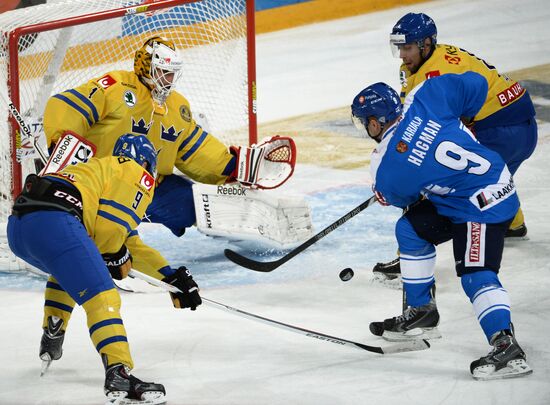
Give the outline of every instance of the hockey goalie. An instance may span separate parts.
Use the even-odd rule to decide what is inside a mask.
[[[181,74],[183,62],[172,41],[161,37],[150,37],[135,52],[133,71],[111,71],[78,86],[53,95],[48,99],[44,112],[44,129],[49,150],[60,147],[61,138],[68,132],[94,149],[94,156],[101,157],[110,154],[116,138],[124,133],[143,134],[154,144],[158,154],[158,176],[156,182],[155,198],[147,210],[145,221],[162,224],[177,236],[183,235],[186,229],[196,225],[199,231],[212,236],[221,236],[236,240],[251,240],[270,247],[286,248],[295,245],[308,238],[312,232],[308,205],[303,199],[283,198],[276,194],[262,191],[279,187],[292,175],[296,159],[296,148],[293,139],[275,136],[251,146],[227,146],[195,121],[188,100],[173,88]],[[75,152],[80,148],[72,145]]]

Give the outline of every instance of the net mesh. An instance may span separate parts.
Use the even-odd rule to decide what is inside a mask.
[[[266,157],[267,160],[274,162],[290,162],[292,157],[291,150],[290,146],[284,145],[283,145],[271,151]]]
[[[0,221],[2,228],[0,239],[5,237],[5,222],[10,211],[12,202],[11,192],[13,183],[11,137],[17,137],[17,160],[22,160],[23,176],[34,171],[33,159],[25,156],[32,152],[32,147],[25,140],[21,141],[8,121],[9,113],[5,98],[14,94],[14,89],[9,86],[8,78],[11,73],[8,34],[17,28],[37,24],[43,27],[40,32],[23,35],[18,42],[18,71],[19,110],[33,133],[38,134],[42,132],[42,115],[47,99],[53,94],[69,89],[112,70],[133,70],[134,51],[148,38],[159,34],[174,42],[183,61],[182,76],[175,88],[190,101],[194,118],[206,129],[228,145],[249,144],[247,31],[246,0],[167,0],[157,1],[168,6],[156,11],[143,12],[135,7],[156,1],[148,0],[49,0],[47,4],[11,11],[0,15],[0,92],[3,96],[0,103]],[[46,27],[49,22],[89,15],[104,14],[107,10],[131,7],[123,16],[100,21],[84,23],[76,21],[76,25],[53,29]],[[14,268],[13,259],[5,243],[0,243],[0,270]]]

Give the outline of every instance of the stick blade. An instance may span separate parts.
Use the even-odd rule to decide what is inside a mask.
[[[402,342],[386,346],[382,348],[384,354],[389,354],[405,352],[426,350],[426,349],[430,348],[430,344],[427,340],[417,339],[419,340],[414,340]]]
[[[254,271],[263,272],[270,272],[277,268],[280,264],[279,261],[265,262],[256,261],[241,255],[238,253],[229,249],[225,249],[224,254],[229,260],[238,265],[249,269]]]

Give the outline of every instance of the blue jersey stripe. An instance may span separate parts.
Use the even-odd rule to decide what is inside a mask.
[[[113,336],[109,338],[105,339],[97,344],[95,349],[99,352],[101,349],[109,344],[119,342],[127,342],[127,338],[126,336],[116,335],[118,336]]]
[[[99,204],[101,204],[109,206],[119,210],[132,217],[137,224],[141,223],[141,218],[138,217],[133,210],[124,205],[112,200],[103,199],[99,199]]]
[[[98,322],[90,327],[89,332],[90,336],[97,330],[105,326],[120,324],[118,325],[122,325],[123,323],[122,319],[118,318],[114,318],[112,319],[108,319]]]
[[[130,237],[137,236],[138,236],[138,232],[137,230],[133,230],[129,233],[128,238]]]
[[[182,150],[193,138],[197,133],[200,127],[198,126],[196,126],[192,133],[185,139],[179,147],[178,150],[178,152]]]
[[[125,221],[114,215],[104,211],[100,210],[99,209],[97,215],[116,223],[121,225],[126,228],[126,229],[128,233],[132,231],[132,229],[129,224]]]
[[[183,155],[181,159],[184,161],[188,159],[201,145],[204,141],[206,137],[209,134],[205,131],[204,131],[199,138],[191,148]]]
[[[67,312],[72,313],[73,309],[73,307],[54,301],[50,300],[45,300],[45,302],[44,306],[54,307],[55,308],[60,309]]]
[[[60,94],[55,94],[57,95],[52,96],[63,101],[80,113],[82,114],[87,121],[90,127],[93,125],[93,121],[90,117],[89,113],[67,97]]]
[[[235,169],[237,164],[235,155],[234,157],[233,155],[232,157],[226,166],[223,172],[222,171],[222,175],[227,176],[231,175]]]
[[[64,289],[58,284],[51,281],[48,281],[46,287],[47,288],[53,289],[61,291],[64,291]]]
[[[85,104],[89,107],[93,115],[94,121],[95,122],[99,121],[99,117],[98,112],[96,107],[90,100],[90,99],[85,96],[77,91],[73,89],[69,89],[71,90],[67,90],[67,92],[71,93],[79,99]]]

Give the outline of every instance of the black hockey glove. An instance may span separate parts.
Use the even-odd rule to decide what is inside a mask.
[[[183,292],[179,293],[169,293],[173,302],[174,307],[179,308],[189,308],[194,311],[196,307],[202,304],[202,300],[199,294],[199,289],[190,272],[185,266],[182,266],[177,269],[175,273],[164,278],[163,281],[176,287]]]
[[[132,257],[129,251],[125,245],[122,245],[121,249],[116,253],[107,253],[102,255],[104,261],[113,279],[120,280],[127,277],[132,267],[132,262],[131,264]]]

